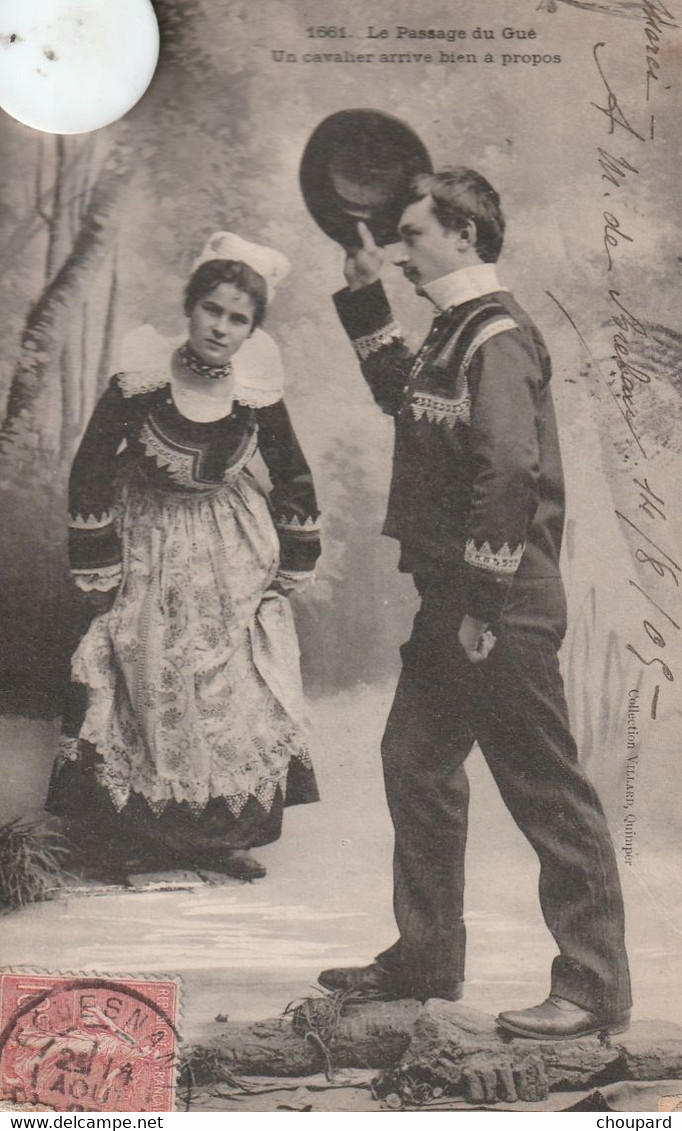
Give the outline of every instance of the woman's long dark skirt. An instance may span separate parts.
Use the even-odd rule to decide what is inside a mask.
[[[178,868],[220,870],[226,865],[230,851],[261,846],[277,840],[281,834],[283,811],[287,806],[312,802],[319,799],[314,772],[295,758],[291,758],[285,789],[278,791],[269,812],[254,797],[250,797],[239,816],[235,816],[221,798],[213,798],[200,812],[194,812],[186,802],[169,802],[158,816],[140,794],[133,794],[123,810],[117,812],[108,793],[96,780],[98,756],[93,746],[80,740],[77,760],[59,759],[54,768],[46,802],[46,810],[60,817],[64,834],[79,852],[84,862],[95,871],[113,872],[166,870]]]

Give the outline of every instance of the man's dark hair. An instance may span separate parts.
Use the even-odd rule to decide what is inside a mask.
[[[264,318],[267,304],[267,286],[263,277],[243,261],[219,259],[213,259],[201,264],[192,274],[185,289],[184,306],[185,314],[189,317],[196,304],[206,297],[221,283],[229,283],[247,294],[252,300],[254,309],[253,330],[262,324]]]
[[[427,197],[431,198],[433,212],[444,229],[458,231],[466,222],[473,221],[476,227],[476,251],[483,262],[496,262],[502,249],[505,226],[499,195],[482,175],[471,169],[463,167],[454,167],[432,174],[423,174],[416,177],[412,184],[411,203]]]

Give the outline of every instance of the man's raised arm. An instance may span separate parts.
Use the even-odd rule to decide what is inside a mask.
[[[376,401],[384,412],[394,416],[401,407],[406,383],[414,360],[405,342],[398,324],[394,318],[380,278],[384,257],[383,252],[376,244],[367,226],[361,222],[357,225],[361,246],[347,251],[344,267],[344,273],[348,286],[333,296],[337,311],[359,359],[362,371]]]

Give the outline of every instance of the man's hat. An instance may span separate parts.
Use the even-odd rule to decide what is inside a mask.
[[[432,166],[427,150],[415,132],[401,120],[381,111],[365,109],[339,111],[324,119],[309,139],[301,161],[300,180],[304,200],[312,216],[324,232],[348,249],[358,245],[357,224],[361,220],[366,223],[378,244],[383,246],[398,239],[397,224],[406,204],[411,181],[418,174],[432,172]]]

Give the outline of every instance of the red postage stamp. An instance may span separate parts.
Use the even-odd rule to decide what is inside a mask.
[[[118,1111],[160,1112],[173,1111],[179,1037],[176,1026],[180,987],[176,981],[24,973],[0,974],[0,1101],[21,1105],[40,1105],[56,1111]]]

